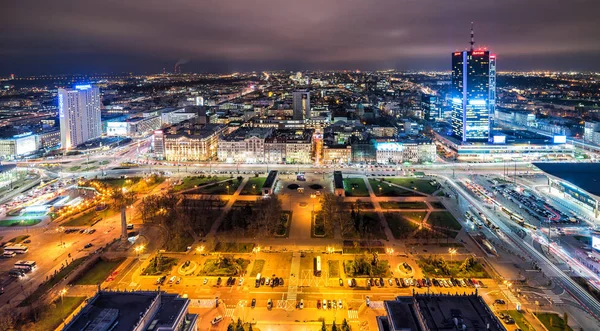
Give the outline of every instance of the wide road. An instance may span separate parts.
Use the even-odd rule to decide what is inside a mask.
[[[505,222],[503,218],[499,217],[488,209],[482,203],[467,192],[459,185],[445,176],[440,176],[446,180],[460,195],[480,211],[494,224],[499,227],[503,234],[510,239],[509,244],[520,248],[526,252],[538,265],[547,276],[561,284],[575,299],[597,319],[600,320],[600,304],[587,292],[559,268],[555,265],[529,243],[528,240],[524,240],[514,233],[509,225]]]

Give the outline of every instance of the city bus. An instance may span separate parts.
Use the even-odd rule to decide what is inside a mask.
[[[28,261],[20,260],[22,261],[18,261],[14,264],[14,268],[19,269],[25,270],[27,272],[34,270],[37,266],[36,262],[34,261]]]
[[[321,260],[320,256],[317,256],[314,260],[314,272],[315,276],[321,276]]]
[[[28,252],[28,247],[24,245],[18,244],[14,244],[16,245],[9,246],[5,246],[4,248],[4,252],[13,252],[17,254],[23,254]]]

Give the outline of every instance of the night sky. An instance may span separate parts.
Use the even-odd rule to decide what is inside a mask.
[[[470,22],[474,20],[476,46],[485,46],[498,55],[498,70],[600,70],[600,0],[294,0],[51,0],[4,0],[0,12],[0,75],[11,73],[19,75],[63,73],[128,72],[148,73],[171,71],[176,62],[183,61],[182,72],[222,72],[281,69],[297,70],[312,69],[347,69],[450,70],[450,52],[468,47]]]

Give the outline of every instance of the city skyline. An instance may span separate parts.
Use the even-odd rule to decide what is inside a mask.
[[[599,32],[594,17],[599,5],[590,1],[579,1],[577,6],[566,7],[541,1],[489,3],[464,1],[459,4],[435,1],[421,3],[384,1],[375,6],[364,3],[328,2],[324,4],[279,4],[267,2],[250,5],[233,1],[208,4],[178,2],[169,6],[153,2],[144,5],[109,3],[98,6],[93,0],[69,5],[69,11],[60,11],[60,2],[51,6],[36,0],[13,4],[4,14],[5,27],[1,36],[0,75],[14,73],[18,75],[72,73],[117,72],[171,72],[179,61],[181,72],[225,72],[259,70],[358,69],[445,70],[448,66],[447,52],[464,50],[469,44],[468,26],[474,20],[477,45],[493,48],[501,60],[500,70],[599,70],[596,59],[600,53],[600,47],[595,41]],[[39,20],[40,15],[54,19]]]

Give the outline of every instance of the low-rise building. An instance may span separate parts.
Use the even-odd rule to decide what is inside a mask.
[[[265,156],[265,141],[270,135],[273,130],[264,128],[252,128],[242,127],[232,132],[231,134],[221,137],[218,144],[218,159],[223,162],[234,163],[263,163],[266,161]]]
[[[187,129],[180,130],[175,134],[162,134],[163,138],[163,158],[169,161],[206,161],[217,157],[219,134],[220,136],[227,127],[223,125],[213,124],[208,124],[199,129]],[[157,134],[154,135],[156,140]]]
[[[271,134],[265,141],[265,160],[269,163],[293,163],[308,164],[313,162],[313,130],[274,130]]]
[[[415,163],[435,162],[436,156],[436,145],[431,140],[425,139],[416,139],[414,140],[410,140],[394,142],[378,142],[376,145],[376,155],[377,163],[384,164],[398,164],[406,162]]]
[[[27,133],[18,134],[1,138],[0,139],[0,157],[8,158],[12,158],[27,155],[36,152],[40,147],[39,140],[38,136],[30,132],[25,132]]]
[[[325,144],[323,147],[323,163],[328,164],[347,164],[351,162],[352,150],[351,145],[337,145]]]
[[[141,291],[131,292],[109,291],[98,291],[95,296],[89,299],[86,304],[62,330],[68,331],[81,330],[110,330],[115,331],[144,330],[177,331],[197,331],[198,316],[194,314],[189,314],[188,310],[190,303],[189,299],[180,297],[176,294],[169,294],[159,291]]]

